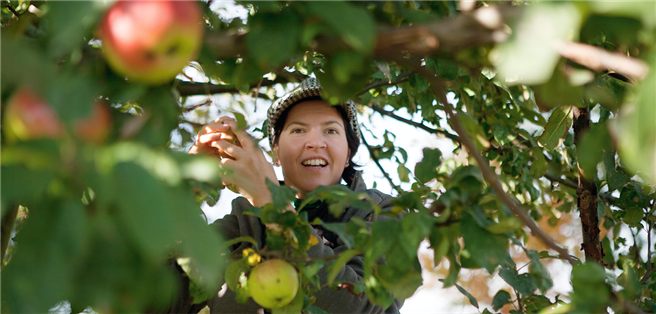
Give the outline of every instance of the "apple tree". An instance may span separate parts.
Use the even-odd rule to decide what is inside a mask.
[[[123,4],[111,2],[3,0],[1,86],[2,115],[1,204],[2,312],[47,312],[66,302],[72,312],[131,312],[164,309],[174,295],[186,294],[200,306],[225,283],[242,303],[250,297],[251,273],[266,261],[283,260],[295,269],[299,286],[289,305],[267,304],[277,312],[323,313],[314,303],[314,293],[325,285],[367,297],[370,302],[386,307],[396,298],[409,298],[422,283],[422,269],[437,274],[444,289],[457,289],[480,313],[601,312],[647,313],[656,311],[655,235],[656,207],[656,6],[653,2],[360,1],[356,2],[238,1],[229,5],[247,13],[237,18],[211,1],[179,2],[185,8],[165,9],[174,2],[156,2],[137,10],[124,9],[113,21],[108,13]],[[320,79],[328,102],[355,100],[363,123],[363,146],[380,172],[379,186],[388,185],[395,196],[394,211],[384,213],[364,195],[339,186],[320,188],[296,205],[323,199],[335,216],[351,206],[373,210],[374,220],[332,224],[283,211],[295,198],[292,189],[270,185],[275,202],[249,212],[269,224],[266,245],[233,252],[234,244],[258,242],[251,238],[224,239],[206,223],[200,205],[214,205],[223,190],[220,167],[214,158],[186,154],[202,124],[229,112],[268,150],[265,121],[253,118],[279,96],[310,75]],[[448,150],[426,143],[418,163],[408,155],[408,135],[381,124],[366,128],[383,116],[452,145]],[[328,258],[308,258],[307,249],[318,242],[309,231],[317,223],[338,234],[349,249]],[[355,256],[364,257],[365,273],[362,284],[333,280],[341,268]],[[554,277],[557,263],[566,263],[571,289],[562,294]],[[190,291],[179,291],[174,269],[182,269]],[[430,257],[417,256],[420,243],[429,243]],[[318,271],[327,269],[328,282],[319,281]],[[377,220],[379,215],[394,215],[396,220]],[[473,291],[475,279],[487,289]],[[571,237],[563,235],[566,228],[575,230]],[[107,35],[116,26],[116,38]]]

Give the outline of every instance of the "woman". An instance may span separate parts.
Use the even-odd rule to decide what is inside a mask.
[[[342,178],[353,191],[366,191],[383,210],[389,209],[391,197],[376,190],[367,190],[359,172],[355,170],[353,160],[360,143],[360,133],[354,104],[350,101],[341,106],[332,106],[321,99],[321,87],[315,79],[311,78],[302,82],[298,88],[274,102],[268,112],[268,132],[276,166],[281,166],[284,177],[284,184],[297,191],[297,198],[301,199],[318,187],[339,184]],[[266,184],[266,179],[278,183],[273,167],[266,159],[258,146],[246,132],[238,128],[234,119],[222,117],[202,128],[190,153],[220,154],[227,158],[220,159],[223,167],[230,170],[222,179],[224,184],[234,186],[243,196],[232,201],[232,213],[212,223],[227,239],[250,235],[259,242],[259,248],[264,244],[265,228],[258,218],[242,214],[252,206],[261,207],[273,200]],[[370,304],[365,296],[358,297],[343,289],[335,291],[328,287],[317,292],[315,305],[330,313],[397,313],[404,301],[396,300],[387,310]],[[213,299],[207,301],[212,313],[259,313],[263,310],[251,300],[244,304],[235,302],[235,294],[224,286]],[[312,246],[308,252],[309,257],[331,256],[347,249],[338,236],[318,226],[311,232],[324,242]],[[312,208],[307,208],[310,221],[317,217],[328,222],[345,222],[355,217],[371,221],[372,212],[348,207],[341,217],[336,218],[328,213],[327,207],[319,205]],[[344,267],[335,280],[361,283],[364,274],[362,257],[355,257]],[[326,283],[326,273],[324,269],[320,273],[322,283]],[[236,135],[240,145],[232,144],[232,134]],[[244,243],[232,249],[240,250],[251,244]],[[291,206],[287,209],[296,212]]]

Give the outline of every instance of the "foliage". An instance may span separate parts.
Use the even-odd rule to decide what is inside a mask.
[[[102,44],[94,39],[94,30],[108,3],[10,0],[2,2],[2,103],[23,86],[29,86],[51,104],[68,130],[59,138],[10,142],[2,136],[2,312],[46,312],[63,300],[69,300],[73,311],[126,312],[160,308],[177,287],[168,265],[177,260],[191,279],[195,302],[202,302],[225,281],[242,302],[248,298],[246,275],[263,258],[285,258],[299,270],[302,291],[285,311],[319,313],[311,295],[322,286],[317,272],[327,266],[330,287],[364,295],[373,303],[387,307],[395,297],[408,298],[422,282],[416,249],[426,238],[434,255],[425,268],[447,270],[441,280],[445,288],[455,286],[479,311],[558,312],[656,311],[656,278],[653,239],[656,216],[656,167],[655,30],[654,3],[570,2],[512,3],[478,2],[474,11],[465,8],[465,2],[239,2],[234,5],[249,10],[248,17],[229,20],[204,1],[207,35],[199,60],[186,69],[197,81],[185,76],[161,86],[146,86],[124,79],[110,70],[101,55]],[[264,110],[275,96],[310,74],[319,78],[331,103],[354,98],[365,120],[381,114],[453,142],[453,152],[426,146],[420,163],[409,165],[404,135],[380,125],[365,135],[365,144],[377,165],[382,158],[396,164],[396,170],[380,168],[398,194],[392,213],[382,213],[365,195],[335,186],[317,190],[300,207],[315,199],[326,201],[336,216],[349,206],[370,209],[378,215],[400,215],[400,220],[354,219],[341,225],[307,220],[307,216],[282,211],[294,199],[294,192],[271,185],[275,202],[249,213],[280,227],[268,230],[266,246],[240,252],[228,252],[231,245],[253,239],[226,241],[205,225],[199,206],[204,200],[213,205],[219,195],[221,169],[212,158],[185,154],[199,128],[219,112],[233,112],[257,132],[267,127],[249,120],[243,97],[253,93],[257,110]],[[113,125],[108,139],[98,146],[71,136],[76,120],[90,115],[93,101],[99,97],[111,103]],[[535,229],[558,226],[577,213],[596,228],[582,227],[578,233],[600,251],[596,255],[586,247],[584,264],[578,245],[560,250],[567,243],[539,236]],[[311,224],[320,224],[339,235],[350,249],[327,259],[308,258]],[[490,298],[469,292],[459,275],[467,269],[480,269],[508,283]],[[547,266],[556,258],[572,262],[571,294],[553,295],[554,283]],[[354,256],[364,257],[365,273],[362,284],[335,282],[335,274]],[[195,103],[200,95],[229,94],[230,104]],[[598,53],[623,61],[597,65],[584,62]],[[499,194],[501,187],[510,197],[508,201]]]

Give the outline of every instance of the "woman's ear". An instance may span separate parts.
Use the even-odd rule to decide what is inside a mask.
[[[349,162],[351,158],[351,151],[349,147],[347,154],[347,158],[346,162],[344,166],[344,168],[347,168],[348,167],[350,162]]]

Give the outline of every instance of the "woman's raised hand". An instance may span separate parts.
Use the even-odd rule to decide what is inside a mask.
[[[226,170],[226,174],[222,178],[223,184],[233,186],[256,207],[261,207],[272,201],[271,194],[266,184],[267,177],[273,183],[278,184],[273,167],[266,159],[262,151],[257,144],[245,130],[239,129],[235,120],[229,117],[220,117],[202,128],[196,141],[188,153],[194,154],[203,153],[222,156],[221,163]]]

